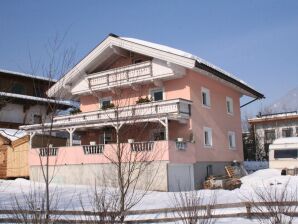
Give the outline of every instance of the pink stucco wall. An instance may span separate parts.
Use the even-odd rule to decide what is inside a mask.
[[[128,156],[126,157],[137,155],[137,158],[142,158],[141,160],[168,161],[176,163],[194,163],[195,161],[194,152],[195,154],[195,148],[193,144],[189,144],[187,150],[183,151],[177,150],[176,146],[174,141],[157,141],[154,143],[154,147],[152,151],[142,152],[134,153],[136,152],[130,152],[130,147],[128,143],[121,145],[121,150],[123,150],[123,154]],[[84,154],[82,146],[64,147],[59,147],[57,155],[49,157],[49,165],[59,165],[82,164],[111,163],[111,160],[107,158],[115,158],[115,154],[116,146],[113,144],[106,144],[104,150],[104,154],[92,154],[86,155]],[[40,166],[41,163],[46,165],[46,157],[39,157],[39,149],[31,149],[29,152],[29,166]],[[125,155],[124,157],[123,162],[127,162]],[[135,159],[138,161],[140,159]]]
[[[187,140],[194,140],[193,145],[195,149],[193,153],[196,161],[228,161],[235,160],[242,161],[243,157],[240,106],[240,100],[241,94],[236,90],[218,80],[212,79],[205,75],[193,71],[187,70],[186,75],[178,79],[164,81],[162,85],[165,91],[165,100],[181,98],[193,101],[190,121],[182,124],[172,120],[169,124],[169,139],[174,140],[178,137],[182,137]],[[96,95],[96,93],[90,96],[81,96],[81,109],[83,112],[99,110],[99,99],[105,97],[111,97],[114,104],[122,106],[131,105],[135,104],[138,98],[148,96],[151,88],[156,88],[153,83],[143,85],[137,91],[130,88],[121,89],[121,94],[116,95],[109,91]],[[211,128],[213,134],[212,138],[213,144],[211,148],[204,148],[203,141],[203,127]],[[211,96],[211,108],[202,107],[201,87],[209,88]],[[236,149],[229,149],[228,140],[228,131],[232,131],[236,133]],[[234,114],[231,115],[226,112],[226,97],[232,97],[234,106]],[[117,67],[129,64],[130,62],[122,60],[113,64],[112,67]],[[91,139],[98,138],[98,134],[90,133],[86,136],[87,142]],[[178,155],[173,153],[173,156]],[[173,162],[176,159],[172,158]]]
[[[196,144],[196,155],[197,161],[230,161],[234,160],[243,161],[242,134],[241,126],[240,97],[240,93],[217,80],[214,80],[204,75],[191,71],[189,71],[190,77],[190,91],[191,99],[193,102],[192,108],[191,125],[192,130]],[[203,128],[206,127],[212,128],[213,138],[212,136],[213,146],[210,148],[204,148],[203,143]],[[211,100],[211,107],[207,108],[202,105],[201,88],[204,87],[210,90]],[[229,149],[228,138],[228,131],[232,131],[236,133],[236,149]],[[233,98],[234,110],[234,115],[227,114],[226,103],[226,96]]]

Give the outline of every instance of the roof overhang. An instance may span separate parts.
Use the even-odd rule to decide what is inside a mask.
[[[231,85],[243,94],[255,98],[264,98],[264,95],[257,91],[240,80],[230,75],[226,72],[200,59],[185,52],[185,54],[179,54],[181,51],[164,46],[164,48],[157,46],[163,46],[156,44],[145,44],[150,42],[141,41],[137,42],[127,38],[122,38],[113,34],[111,34],[98,45],[78,63],[63,77],[46,92],[50,97],[73,98],[69,90],[74,82],[79,79],[86,76],[88,72],[95,62],[103,61],[107,55],[111,55],[111,52],[115,52],[119,54],[119,49],[123,49],[128,51],[137,53],[162,60],[175,64],[194,71],[205,71],[207,75],[218,78],[228,84]],[[173,50],[169,52],[167,49]]]

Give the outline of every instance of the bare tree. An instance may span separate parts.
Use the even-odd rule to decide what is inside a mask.
[[[21,191],[21,194],[16,195],[12,196],[13,199],[11,203],[12,210],[14,211],[12,217],[20,223],[32,224],[44,224],[49,223],[49,219],[48,214],[46,211],[47,201],[48,199],[44,193],[41,185],[36,186],[35,184],[29,188],[29,192]],[[59,205],[59,200],[60,196],[55,189],[50,193],[49,197],[49,201],[51,209],[57,209],[58,203]],[[58,216],[51,218],[52,222],[58,219]]]
[[[39,156],[40,166],[44,184],[44,191],[38,191],[38,195],[34,189],[27,195],[24,195],[25,201],[30,205],[29,209],[39,208],[42,215],[37,217],[44,219],[44,223],[48,223],[50,219],[50,212],[52,205],[53,196],[50,190],[50,185],[57,171],[54,164],[53,172],[50,172],[50,157],[56,153],[56,149],[52,148],[53,140],[53,127],[54,117],[60,113],[61,109],[62,100],[64,96],[64,91],[61,91],[54,99],[49,97],[45,93],[44,98],[44,104],[47,108],[47,116],[43,116],[41,122],[42,129],[37,133],[41,139],[41,145],[44,147],[40,149],[36,149]],[[49,40],[46,46],[47,59],[45,63],[33,63],[33,62],[30,52],[29,55],[30,63],[32,71],[31,74],[33,75],[38,73],[44,77],[48,78],[49,82],[48,88],[50,88],[54,80],[61,77],[73,65],[75,52],[73,49],[63,49],[61,44],[65,41],[66,33],[61,39],[58,34],[51,42]],[[22,205],[18,202],[18,198],[15,198],[14,202],[18,208],[22,209]],[[34,83],[35,91],[37,91],[38,85]],[[34,135],[31,135],[31,142]],[[17,217],[22,219],[22,216]],[[46,123],[51,125],[45,125]]]
[[[180,191],[180,192],[175,193],[172,200],[175,207],[178,211],[177,213],[183,224],[212,224],[216,222],[216,219],[212,216],[211,211],[212,207],[216,202],[216,196],[214,192],[209,196],[203,191],[194,191],[184,192]]]
[[[94,188],[89,192],[88,197],[84,197],[80,196],[80,201],[81,207],[84,213],[82,220],[85,220],[92,224],[115,223],[117,218],[119,217],[119,213],[117,212],[119,201],[119,197],[116,190],[113,188],[109,188],[103,185],[99,186],[95,183]],[[85,205],[88,204],[89,206]]]
[[[247,196],[242,197],[248,204],[251,209],[252,215],[257,218],[258,222],[264,224],[266,223],[271,224],[291,224],[294,218],[293,214],[297,212],[297,208],[298,204],[297,202],[298,196],[297,185],[292,186],[290,180],[286,181],[288,182],[282,183],[278,182],[272,183],[268,186],[263,184],[263,186],[253,188],[252,193]]]
[[[147,85],[140,87],[142,84],[137,87],[125,88],[121,86],[121,74],[118,76],[117,71],[111,79],[116,83],[116,87],[111,90],[112,94],[112,102],[104,107],[100,108],[106,113],[107,121],[114,129],[113,133],[114,141],[111,145],[112,149],[104,150],[104,155],[111,165],[106,170],[110,171],[105,173],[105,179],[108,183],[107,185],[115,187],[115,191],[113,193],[113,197],[117,199],[117,207],[115,208],[119,215],[118,220],[124,221],[126,212],[140,202],[144,196],[148,193],[151,188],[159,169],[159,162],[156,160],[163,154],[163,150],[154,148],[154,141],[148,141],[147,130],[153,128],[161,128],[157,117],[154,123],[148,119],[148,117],[157,116],[149,112],[155,108],[155,105],[146,109],[140,108],[140,104],[136,104],[138,99],[138,103],[146,103],[151,106],[152,102],[148,97],[144,99],[140,98],[145,94],[141,91],[149,86]],[[92,91],[90,86],[90,92],[100,101],[103,95],[98,92]],[[128,139],[133,139],[138,143],[128,143]],[[143,141],[143,144],[138,142]]]

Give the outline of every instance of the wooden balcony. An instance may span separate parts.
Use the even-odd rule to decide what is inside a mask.
[[[149,80],[153,78],[152,66],[152,62],[151,61],[147,61],[147,62],[140,63],[118,68],[113,69],[89,75],[87,78],[89,85],[89,86],[92,91],[101,90],[118,86],[123,85],[128,85],[132,83],[135,83],[146,80]]]
[[[105,126],[115,121],[116,117],[121,123],[121,121],[129,123],[130,120],[137,122],[150,121],[150,119],[158,119],[164,117],[171,120],[177,120],[183,122],[190,118],[191,112],[191,101],[183,99],[172,99],[174,100],[169,100],[153,102],[139,104],[123,107],[116,109],[114,108],[105,110],[101,110],[90,112],[80,113],[75,115],[63,116],[58,116],[53,119],[53,123],[46,123],[42,126],[41,124],[22,126],[22,129],[29,131],[39,130],[43,129],[44,130],[51,128],[53,130],[57,130],[71,128],[90,127],[103,125]]]
[[[133,85],[140,85],[154,81],[166,80],[173,79],[181,77],[185,74],[185,69],[181,67],[171,64],[167,64],[158,60],[154,59],[151,61],[146,61],[144,62],[107,70],[95,73],[87,74],[83,81],[79,84],[73,87],[71,90],[72,95],[77,95],[89,93],[95,91],[105,91],[109,90],[113,88],[122,87],[129,87]]]

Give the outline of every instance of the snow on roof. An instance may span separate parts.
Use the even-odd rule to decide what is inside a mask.
[[[12,129],[8,129],[0,128],[0,134],[5,137],[12,141],[14,141],[27,135],[27,133],[26,132],[22,130]]]
[[[15,75],[29,78],[42,80],[46,81],[57,82],[57,80],[55,79],[53,79],[45,77],[33,75],[19,72],[11,71],[3,69],[0,69],[1,74],[2,73],[11,74]]]
[[[289,137],[285,138],[281,138],[277,139],[272,143],[275,144],[297,144],[298,142],[298,137]]]
[[[43,102],[54,103],[62,105],[71,106],[69,107],[74,107],[77,106],[73,103],[75,102],[64,100],[59,100],[44,98],[32,96],[19,94],[14,93],[0,92],[0,96],[9,97],[11,97],[21,99],[36,101]]]
[[[148,47],[157,49],[163,51],[178,55],[184,57],[185,57],[196,60],[198,62],[206,65],[232,78],[253,89],[253,87],[249,86],[247,83],[242,80],[237,78],[237,77],[230,73],[224,70],[205,60],[197,56],[187,52],[170,47],[163,45],[150,42],[134,38],[122,37],[119,38],[125,40],[132,42],[143,45]]]
[[[296,111],[292,111],[294,112],[287,112],[281,113],[269,114],[261,115],[261,116],[248,119],[249,122],[260,121],[271,119],[281,119],[289,117],[293,118],[291,117],[295,116],[294,117],[298,116],[298,112]]]

